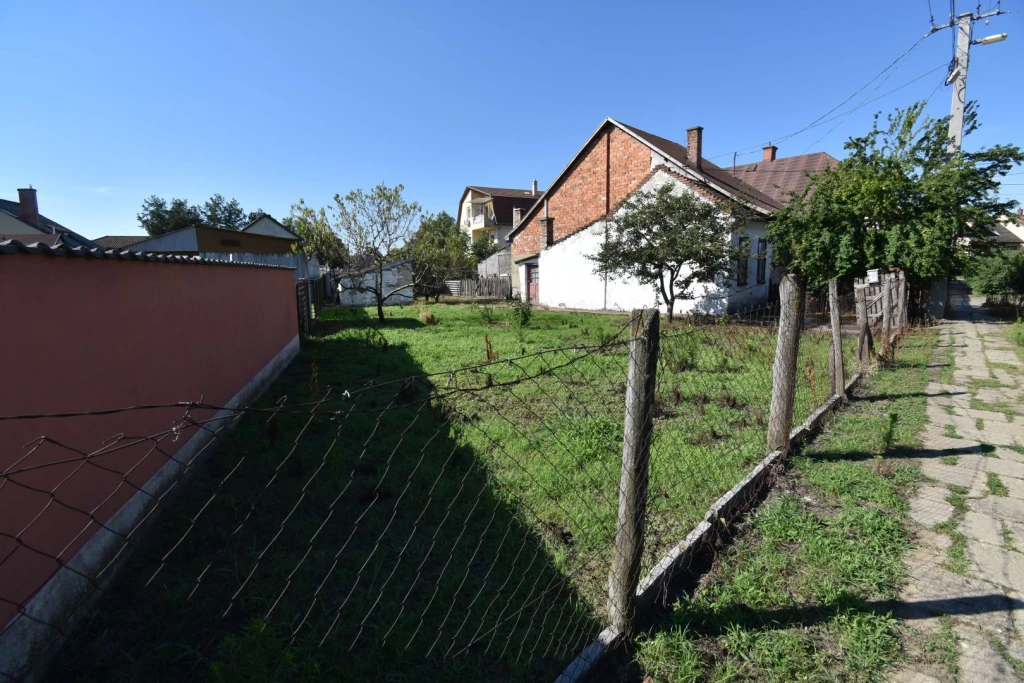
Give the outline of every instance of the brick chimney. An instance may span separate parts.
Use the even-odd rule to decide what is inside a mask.
[[[39,215],[37,198],[37,194],[34,188],[29,187],[28,189],[18,188],[19,198],[19,216],[21,220],[33,224],[39,223]]]
[[[763,161],[768,162],[776,160],[777,147],[773,145],[763,147]]]
[[[700,126],[695,126],[687,129],[687,148],[688,161],[690,165],[699,170],[702,168],[702,134],[703,128]]]

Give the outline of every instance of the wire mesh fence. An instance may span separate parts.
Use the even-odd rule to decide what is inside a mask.
[[[561,348],[444,372],[347,387],[316,385],[315,373],[301,397],[276,396],[253,408],[228,409],[196,402],[90,414],[0,419],[33,436],[29,447],[3,460],[0,505],[19,512],[0,521],[0,578],[0,622],[6,632],[25,619],[69,638],[50,671],[52,681],[120,675],[139,678],[375,679],[400,670],[405,678],[551,679],[615,617],[615,583],[631,587],[698,523],[712,503],[745,476],[768,452],[779,309],[766,307],[725,318],[689,319],[667,325],[657,335],[653,376],[636,373],[639,331],[628,327],[596,344]],[[800,339],[791,423],[801,421],[829,398],[829,337],[808,332]],[[91,618],[77,624],[40,607],[54,575],[68,574],[103,594]],[[144,436],[127,435],[115,425],[137,411],[147,411],[164,423]],[[92,563],[79,562],[80,550],[99,535],[114,540]],[[61,422],[96,423],[85,438],[71,438]],[[201,449],[181,449],[198,433],[209,441]],[[621,555],[630,542],[642,549],[634,561]],[[35,436],[34,427],[52,427],[61,436]],[[643,488],[626,500],[641,470]],[[132,505],[139,514],[119,518]]]

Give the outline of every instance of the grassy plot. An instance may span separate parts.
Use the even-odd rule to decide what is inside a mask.
[[[63,654],[52,680],[126,678],[249,680],[549,680],[601,629],[616,518],[627,360],[624,317],[536,311],[526,328],[509,324],[506,310],[436,304],[388,310],[386,324],[378,328],[364,311],[336,311],[325,321],[261,404],[268,412],[246,414],[142,546],[119,584]],[[657,397],[645,568],[686,534],[707,507],[763,457],[774,348],[773,328],[739,324],[678,325],[664,331]],[[797,422],[827,398],[828,339],[809,334],[801,347]]]
[[[904,522],[910,491],[921,477],[917,469],[899,458],[901,451],[919,446],[917,434],[927,420],[924,392],[928,364],[938,337],[934,332],[920,332],[907,338],[900,364],[869,379],[850,408],[837,415],[821,435],[792,458],[792,468],[748,524],[738,541],[724,551],[695,597],[677,602],[669,621],[640,638],[636,661],[654,681],[753,680],[878,680],[900,655],[900,627],[887,608],[905,580],[903,556],[910,544]],[[949,649],[945,641],[934,646]]]

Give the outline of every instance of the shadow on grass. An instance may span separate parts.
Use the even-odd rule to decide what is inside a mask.
[[[382,383],[423,373],[403,347],[377,347],[351,338],[310,340],[260,404],[269,409],[288,397],[281,413],[248,413],[196,472],[150,533],[91,618],[73,635],[49,673],[48,680],[393,680],[550,680],[601,628],[554,559],[550,539],[541,539],[523,508],[495,484],[479,454],[462,440],[460,419],[430,397],[429,386]],[[352,400],[324,399],[325,387],[373,387]]]
[[[952,391],[930,392],[923,392],[922,391],[901,393],[896,392],[882,393],[865,397],[857,397],[853,402],[871,403],[882,402],[887,402],[898,399],[905,398],[922,398],[949,397],[965,395],[969,392],[965,391]]]
[[[913,602],[897,601],[866,601],[850,593],[843,592],[833,601],[823,604],[798,605],[785,608],[760,610],[751,608],[742,603],[733,603],[705,608],[693,602],[675,615],[674,623],[687,629],[689,633],[699,637],[716,638],[726,635],[736,626],[757,630],[803,628],[829,622],[842,615],[870,614],[882,616],[891,615],[907,620],[925,619],[945,614],[960,615],[976,615],[1024,608],[1024,601],[997,593],[957,598],[926,600]]]
[[[889,451],[885,454],[885,458],[930,459],[951,456],[993,453],[997,448],[990,444],[982,443],[976,445],[943,449],[926,449],[896,448]],[[838,451],[825,449],[813,452],[804,452],[802,456],[811,461],[830,461],[847,460],[851,461],[874,460],[878,454],[873,452],[848,450]]]

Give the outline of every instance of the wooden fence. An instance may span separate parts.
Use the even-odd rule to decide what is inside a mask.
[[[474,279],[466,279],[449,281],[445,282],[449,292],[452,296],[472,298],[473,297],[495,299],[511,299],[512,293],[511,278],[501,276],[491,276]]]

